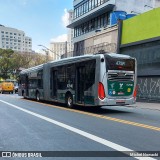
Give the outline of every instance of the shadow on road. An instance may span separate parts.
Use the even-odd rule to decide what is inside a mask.
[[[111,106],[107,108],[108,107],[103,108],[105,107],[99,108],[101,107],[90,106],[90,107],[74,105],[74,108],[73,109],[85,112],[97,114],[103,115],[108,114],[128,114],[132,112],[128,110],[124,110],[124,106],[122,111],[120,108],[114,108],[114,105],[113,107],[112,105],[113,109],[110,108]],[[48,103],[47,101],[48,104],[52,104],[57,106],[60,107],[67,108],[65,104],[58,103],[52,102]]]
[[[74,108],[72,109],[85,112],[90,113],[102,115],[106,115],[107,113],[107,115],[111,114],[109,115],[114,114],[114,115],[117,114],[128,114],[133,112],[129,110],[126,109],[128,109],[127,106],[125,111],[125,107],[121,108],[118,108],[114,106],[106,106],[102,107],[103,108],[92,106],[89,107],[87,106],[88,107],[84,106],[74,105]],[[67,108],[66,105],[66,104],[55,102],[41,101],[41,103],[53,105],[58,107]],[[30,99],[25,99],[30,101],[34,101],[36,100]],[[112,109],[111,107],[112,107],[114,108]]]

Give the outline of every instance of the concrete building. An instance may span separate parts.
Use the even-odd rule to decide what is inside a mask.
[[[74,18],[72,22],[68,27],[74,29],[74,36],[73,40],[74,46],[74,56],[97,52],[101,50],[104,50],[110,52],[115,52],[116,50],[118,34],[118,25],[117,25],[119,20],[123,20],[152,9],[159,6],[159,0],[95,0],[75,0],[73,1],[74,13]]]
[[[73,55],[73,36],[74,30],[69,28],[67,30],[67,56],[65,57],[72,57]],[[68,20],[69,24],[72,23],[74,16],[74,11],[73,10],[69,10],[68,13]]]
[[[59,59],[64,58],[64,54],[65,56],[67,52],[67,42],[51,42],[50,45],[50,49],[49,56],[50,56],[52,60],[56,60]]]
[[[11,49],[18,52],[32,52],[32,39],[29,37],[25,36],[25,32],[14,28],[6,27],[2,25],[0,25],[0,48],[5,49]]]

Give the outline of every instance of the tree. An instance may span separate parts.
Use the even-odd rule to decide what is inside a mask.
[[[11,72],[12,70],[13,72],[13,66],[14,64],[12,60],[14,52],[13,50],[9,49],[3,50],[5,49],[0,49],[0,76],[4,79],[6,79],[10,77],[9,75]]]
[[[13,50],[9,49],[0,49],[0,77],[4,79],[11,78],[17,79],[19,72],[18,72],[20,68],[27,68],[32,67],[37,65],[42,64],[46,62],[46,56],[41,54],[33,53],[24,52],[22,53],[14,52]]]
[[[16,65],[14,66],[18,68],[17,69],[21,67],[22,68],[28,68],[36,66],[42,64],[46,62],[46,56],[42,54],[34,53],[30,53],[24,52],[26,53],[16,53],[14,56],[14,62]]]
[[[14,50],[8,49],[0,49],[0,77],[4,79],[12,78],[17,79],[17,77],[19,73],[19,69],[22,68],[27,68],[34,67],[34,66],[42,64],[46,62],[46,56],[41,54],[35,53],[31,53],[25,52],[21,53],[12,51]]]

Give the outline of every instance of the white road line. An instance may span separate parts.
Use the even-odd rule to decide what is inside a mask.
[[[104,145],[118,151],[129,151],[134,152],[134,151],[130,149],[117,144],[107,140],[94,135],[81,130],[65,124],[52,119],[41,115],[30,111],[17,106],[2,100],[0,100],[0,102],[4,103],[15,108],[27,113],[34,116],[44,120],[51,123],[59,126],[66,129],[78,134],[94,141]],[[154,158],[148,157],[133,157],[139,160],[155,160]]]

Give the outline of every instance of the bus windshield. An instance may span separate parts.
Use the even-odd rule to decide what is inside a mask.
[[[131,71],[135,71],[135,60],[133,59],[127,59],[116,57],[118,58],[113,57],[115,58],[108,56],[104,59],[106,60],[106,65],[107,71],[110,70],[120,70]]]

